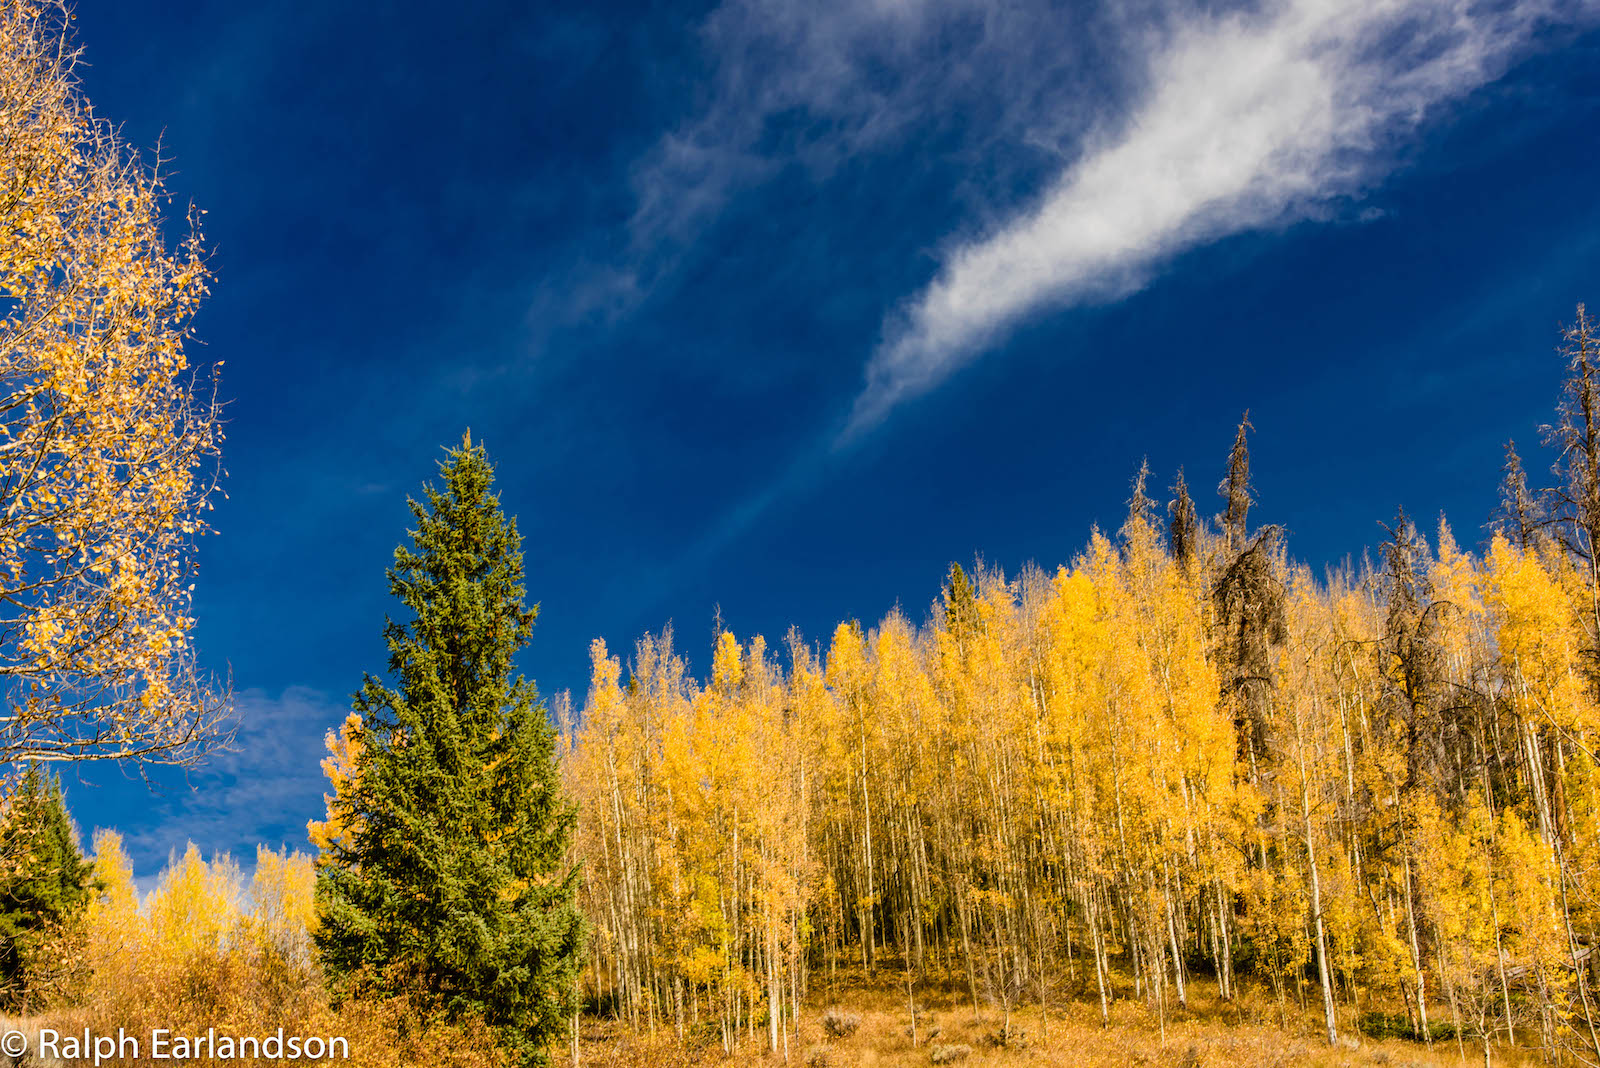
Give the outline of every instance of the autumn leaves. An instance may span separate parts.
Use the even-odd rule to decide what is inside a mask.
[[[178,250],[168,249],[161,210],[166,197],[161,181],[85,103],[74,78],[76,55],[64,41],[63,10],[26,0],[0,4],[0,134],[6,158],[0,184],[0,458],[0,672],[16,697],[0,720],[0,758],[53,760],[127,758],[181,763],[215,737],[224,701],[195,671],[188,636],[192,628],[193,540],[205,532],[222,430],[211,386],[197,381],[183,346],[209,281],[197,224]]]
[[[1163,531],[1140,477],[1127,520],[1115,537],[1096,532],[1069,568],[967,574],[957,567],[920,625],[896,611],[872,628],[841,624],[824,652],[791,635],[780,653],[721,633],[705,683],[693,681],[669,633],[641,640],[628,668],[597,642],[590,691],[564,763],[568,787],[579,800],[584,910],[595,926],[586,982],[637,1027],[714,1027],[730,1051],[743,1033],[782,1049],[806,992],[844,963],[953,977],[976,1002],[1054,1009],[1080,997],[1108,1016],[1112,1001],[1136,997],[1160,1020],[1201,980],[1226,1001],[1246,983],[1287,1005],[1316,997],[1330,1043],[1370,1014],[1400,1007],[1419,1039],[1445,1030],[1484,1045],[1532,1036],[1547,1049],[1595,1053],[1596,998],[1585,963],[1600,922],[1589,901],[1600,886],[1600,712],[1593,663],[1597,640],[1591,571],[1552,504],[1543,524],[1493,536],[1482,555],[1462,550],[1442,522],[1432,544],[1402,515],[1375,563],[1318,576],[1289,558],[1275,529],[1248,530],[1249,467],[1243,426],[1221,488],[1225,514],[1208,526],[1182,487]]]

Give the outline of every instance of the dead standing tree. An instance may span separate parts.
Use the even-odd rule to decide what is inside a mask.
[[[1241,755],[1245,755],[1252,777],[1260,775],[1268,755],[1276,751],[1272,737],[1273,647],[1282,644],[1287,636],[1284,608],[1284,585],[1279,564],[1281,528],[1268,525],[1249,535],[1247,521],[1252,499],[1247,432],[1252,429],[1247,411],[1241,419],[1229,458],[1227,474],[1218,487],[1226,508],[1218,519],[1222,529],[1225,553],[1212,595],[1220,632],[1224,695],[1234,703]]]

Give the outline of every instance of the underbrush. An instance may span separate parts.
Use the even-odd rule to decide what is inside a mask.
[[[373,1068],[407,1068],[424,1065],[448,1068],[509,1068],[484,1026],[423,1019],[405,999],[349,1001],[335,1008],[312,971],[266,955],[241,951],[233,953],[195,954],[183,960],[128,961],[124,968],[91,976],[73,1003],[14,1024],[31,1036],[30,1047],[36,1049],[38,1029],[47,1027],[65,1035],[130,1035],[139,1040],[141,1057],[116,1059],[117,1065],[154,1066],[172,1062],[154,1059],[148,1039],[154,1029],[164,1029],[173,1036],[272,1036],[282,1029],[283,1035],[346,1040],[350,1058],[335,1057],[331,1062]],[[53,1068],[47,1059],[27,1061],[34,1068]]]
[[[1212,984],[1199,978],[1190,985],[1188,1009],[1171,1005],[1160,1015],[1138,1000],[1122,999],[1111,1005],[1109,1025],[1102,1028],[1098,1001],[1066,981],[1047,997],[1047,1013],[1036,1004],[1005,1010],[980,998],[976,1008],[963,977],[928,979],[915,986],[916,1030],[913,1040],[911,1005],[900,973],[884,968],[871,978],[858,968],[840,972],[833,983],[816,982],[798,1024],[787,1035],[787,1050],[768,1051],[766,1029],[744,1033],[730,1058],[714,1035],[688,1028],[682,1042],[670,1026],[636,1034],[612,1019],[589,1015],[580,1022],[580,1064],[618,1068],[675,1068],[735,1064],[803,1065],[807,1068],[904,1068],[941,1064],[970,1068],[1017,1065],[1066,1065],[1107,1068],[1129,1065],[1172,1065],[1184,1068],[1288,1068],[1303,1065],[1337,1068],[1371,1065],[1398,1068],[1441,1068],[1481,1062],[1480,1049],[1470,1042],[1461,1047],[1446,1027],[1435,1027],[1432,1047],[1410,1037],[1404,1014],[1346,1012],[1340,1019],[1340,1043],[1329,1047],[1320,1013],[1254,988],[1225,1003]],[[1537,1052],[1499,1046],[1492,1051],[1495,1065],[1517,1066],[1538,1064]]]
[[[172,1059],[154,1060],[148,1041],[152,1028],[164,1028],[174,1036],[205,1036],[210,1027],[219,1035],[271,1037],[281,1028],[285,1036],[344,1038],[348,1044],[349,1060],[338,1057],[301,1061],[305,1063],[349,1064],[363,1068],[414,1068],[437,1065],[446,1068],[509,1068],[484,1029],[443,1023],[420,1023],[404,1002],[350,1002],[335,1010],[314,998],[280,1012],[246,1011],[214,1015],[190,1015],[178,1010],[128,1005],[113,997],[90,1006],[52,1012],[24,1020],[0,1020],[0,1030],[20,1029],[29,1036],[30,1049],[38,1049],[38,1030],[49,1027],[64,1036],[90,1031],[91,1035],[116,1035],[120,1027],[140,1041],[140,1058],[118,1058],[108,1063],[143,1068],[171,1065]],[[0,1054],[0,1066],[25,1065],[29,1068],[77,1068],[84,1060],[60,1061],[36,1057],[10,1062]]]

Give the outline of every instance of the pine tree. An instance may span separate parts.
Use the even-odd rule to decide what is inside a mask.
[[[493,467],[468,434],[440,466],[444,488],[425,487],[425,500],[409,502],[418,524],[389,572],[390,589],[414,618],[385,626],[392,686],[369,674],[353,702],[360,719],[352,778],[330,803],[330,813],[346,831],[345,839],[330,841],[319,872],[317,945],[328,973],[342,991],[408,995],[421,1007],[453,1017],[480,1016],[496,1030],[506,1048],[524,1064],[544,1064],[546,1046],[571,1020],[583,929],[575,901],[578,871],[565,865],[576,809],[561,792],[550,725],[533,683],[513,674],[513,657],[528,641],[538,608],[525,608],[520,534],[492,491]]]
[[[961,564],[953,562],[950,566],[944,597],[944,610],[947,630],[957,634],[975,624],[975,596],[970,582]]]
[[[83,857],[58,778],[43,775],[36,764],[31,764],[5,802],[0,821],[0,1004],[16,1005],[47,983],[48,952],[66,926],[82,912],[92,892],[91,865]]]

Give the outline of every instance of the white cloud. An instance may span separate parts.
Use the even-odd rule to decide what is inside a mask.
[[[1106,25],[1112,17],[1089,6],[1066,10],[1049,0],[726,0],[698,28],[708,74],[690,97],[696,104],[633,166],[631,179],[637,205],[628,229],[636,263],[693,240],[737,193],[795,165],[816,181],[826,180],[842,162],[928,134],[950,119],[962,125],[959,135],[944,139],[942,151],[992,173],[995,146],[1053,156],[1067,150],[1097,116],[1089,101],[1104,98],[1108,88],[1096,80],[1116,76],[1125,35]]]
[[[320,765],[325,752],[323,737],[349,714],[347,703],[305,686],[288,686],[275,696],[254,687],[235,694],[239,731],[230,750],[213,753],[207,761],[178,780],[164,782],[159,801],[140,812],[138,823],[118,825],[136,872],[148,883],[174,850],[180,854],[192,840],[206,856],[229,851],[248,873],[253,868],[256,845],[306,849],[304,821],[323,816],[322,796],[327,787]]]
[[[700,29],[701,42],[713,66],[704,104],[662,138],[634,168],[633,183],[638,205],[630,225],[636,249],[688,239],[696,227],[717,212],[735,189],[771,175],[775,168],[795,158],[825,170],[842,154],[871,144],[903,120],[904,112],[896,103],[897,86],[873,86],[868,71],[876,64],[887,70],[907,70],[895,57],[920,49],[939,9],[967,6],[962,0],[940,3],[917,0],[820,0],[801,4],[786,0],[728,0],[710,14]],[[801,113],[812,128],[791,133],[789,142],[777,151],[760,146],[772,119]]]
[[[935,387],[1025,317],[1048,308],[1114,299],[1139,288],[1166,258],[1225,235],[1309,217],[1382,177],[1396,142],[1438,107],[1498,77],[1541,27],[1554,20],[1594,14],[1595,0],[1560,6],[1530,3],[1490,5],[1459,0],[1277,0],[1254,12],[1178,19],[1150,50],[1148,88],[1114,135],[1091,142],[1035,204],[977,238],[949,248],[934,279],[887,320],[843,438],[879,423],[895,405]]]

